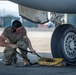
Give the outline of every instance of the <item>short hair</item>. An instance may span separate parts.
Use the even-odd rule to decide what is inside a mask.
[[[22,24],[19,20],[15,20],[12,22],[12,26],[15,26],[13,27],[18,28],[22,26]]]

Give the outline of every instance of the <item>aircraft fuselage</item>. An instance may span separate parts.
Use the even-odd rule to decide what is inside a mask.
[[[53,12],[64,13],[76,13],[76,7],[75,9],[76,5],[76,0],[10,0],[8,1],[12,1],[18,4],[28,7],[40,10]]]

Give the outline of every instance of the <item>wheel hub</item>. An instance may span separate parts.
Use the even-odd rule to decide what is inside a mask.
[[[76,34],[72,32],[70,32],[65,36],[64,43],[64,51],[66,55],[70,58],[75,58],[76,56]]]
[[[74,42],[72,40],[69,45],[70,49],[73,50],[74,48]]]

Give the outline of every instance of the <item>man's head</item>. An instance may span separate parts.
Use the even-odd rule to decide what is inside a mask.
[[[14,20],[12,23],[12,27],[13,33],[16,32],[20,33],[21,31],[22,33],[22,23],[18,20]]]

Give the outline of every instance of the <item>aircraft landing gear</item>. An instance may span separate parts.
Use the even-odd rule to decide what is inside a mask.
[[[71,63],[75,63],[76,61],[76,30],[75,26],[68,24],[63,24],[65,25],[61,25],[57,27],[53,33],[51,41],[51,48],[52,54],[54,58],[64,58],[66,62]]]

